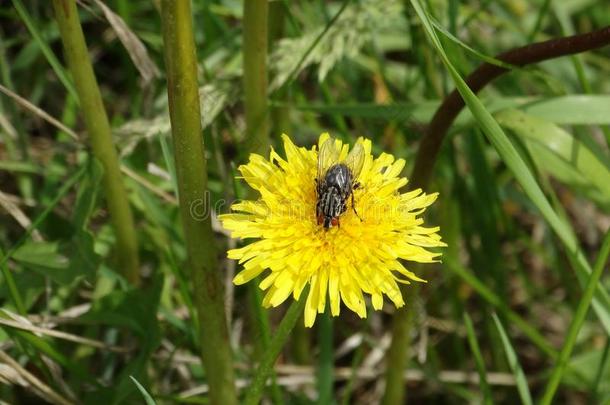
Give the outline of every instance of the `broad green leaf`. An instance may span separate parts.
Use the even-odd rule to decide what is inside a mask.
[[[484,101],[489,112],[495,113],[505,109],[517,108],[535,117],[559,124],[584,125],[601,125],[610,124],[610,115],[607,110],[610,103],[610,95],[570,95],[555,97],[495,97]],[[299,104],[295,106],[298,110],[313,112],[324,115],[338,114],[349,117],[354,117],[400,121],[429,122],[440,103],[438,100],[426,100],[418,102],[383,104],[369,103],[329,104]],[[472,125],[473,115],[467,108],[462,111],[456,120],[455,124],[460,126]],[[286,105],[276,101],[275,106],[283,106]]]
[[[588,390],[594,381],[602,359],[602,349],[590,349],[574,356],[570,360],[569,367],[563,375],[562,383],[583,391]],[[610,394],[610,367],[606,367],[603,371],[598,389],[600,393]]]
[[[93,251],[93,237],[86,232],[82,231],[76,233],[71,240],[59,242],[27,242],[14,252],[13,259],[22,265],[27,269],[35,271],[61,285],[69,285],[83,277],[92,276],[100,261],[99,256]]]
[[[579,188],[586,192],[587,196],[594,199],[607,208],[610,207],[610,164],[586,145],[576,139],[569,133],[556,125],[546,121],[516,110],[506,110],[497,114],[496,118],[503,127],[510,129],[523,139],[538,167],[561,181]]]
[[[609,111],[610,101],[610,96],[606,95],[571,95],[549,98],[531,99],[521,107],[524,111],[533,116],[558,124],[589,125],[595,125],[610,124],[610,115]]]
[[[25,265],[33,266],[51,270],[59,270],[65,268],[68,263],[68,258],[58,253],[58,242],[28,242],[15,251],[13,255],[13,259]]]

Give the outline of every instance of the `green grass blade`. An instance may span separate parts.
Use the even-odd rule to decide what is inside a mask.
[[[156,402],[143,386],[140,384],[136,378],[130,375],[130,378],[136,386],[144,398],[146,404],[149,405],[156,405]]]
[[[175,196],[179,199],[179,192],[177,182],[176,170],[175,163],[173,157],[173,152],[171,146],[168,141],[166,136],[162,133],[158,133],[159,141],[161,146],[164,162],[170,176],[171,183],[172,183]]]
[[[82,167],[67,180],[66,180],[61,188],[53,199],[41,213],[36,218],[28,228],[24,234],[8,251],[0,260],[0,267],[4,266],[11,257],[23,244],[51,212],[72,187],[85,173],[87,169],[87,165],[83,165]]]
[[[541,404],[546,405],[551,403],[554,395],[559,385],[576,342],[578,334],[584,322],[595,292],[608,259],[610,252],[610,231],[608,231],[604,239],[595,264],[594,269],[588,280],[581,298],[567,333],[565,341],[544,393]]]
[[[488,112],[495,113],[511,108],[518,109],[534,117],[557,124],[574,125],[595,125],[610,124],[610,115],[607,107],[610,103],[610,95],[567,95],[555,97],[495,97],[486,101]],[[365,103],[338,103],[334,104],[318,103],[303,103],[293,106],[298,110],[323,115],[340,115],[346,117],[401,121],[428,122],[440,104],[438,100],[424,100],[415,103],[403,102],[389,104]],[[474,120],[470,110],[463,110],[456,120],[455,125],[468,125]],[[292,107],[290,103],[274,102],[271,106],[280,107]]]
[[[452,77],[459,92],[481,128],[504,162],[512,172],[528,197],[538,209],[565,247],[567,254],[572,257],[578,279],[582,285],[592,270],[579,246],[578,241],[569,224],[561,219],[553,209],[529,169],[499,125],[472,91],[463,80],[445,53],[426,12],[418,0],[410,0],[420,18],[432,43]],[[610,333],[610,298],[603,286],[598,285],[596,297],[593,304],[596,313],[609,335]]]
[[[608,361],[610,358],[609,354],[610,352],[610,339],[607,339],[595,376],[594,380],[589,393],[591,399],[591,403],[597,403],[598,396],[600,395],[600,385],[602,381],[602,377],[604,373],[608,368]]]
[[[493,318],[501,338],[509,365],[515,377],[519,394],[524,405],[532,405],[533,403],[526,377],[520,364],[517,355],[501,322],[497,315],[494,312]]]
[[[35,23],[26,8],[20,0],[12,0],[13,4],[19,15],[50,65],[57,76],[66,89],[75,100],[79,100],[74,84],[70,79],[66,71],[46,42],[43,38]]]
[[[472,352],[480,379],[479,385],[483,395],[485,404],[493,404],[493,401],[489,384],[486,377],[486,369],[481,351],[477,340],[472,321],[467,312],[464,312],[463,316],[466,329],[468,342]]]
[[[479,280],[476,276],[469,272],[460,265],[448,258],[443,259],[449,269],[469,285],[487,302],[493,306],[504,315],[516,326],[543,352],[548,356],[553,359],[557,357],[557,353],[553,347],[539,331],[520,316],[509,308],[493,291]]]

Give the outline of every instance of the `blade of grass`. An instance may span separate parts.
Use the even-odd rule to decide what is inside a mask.
[[[610,339],[606,339],[606,343],[599,364],[594,380],[589,393],[590,397],[589,403],[592,404],[598,403],[600,386],[601,381],[605,371],[608,367],[608,361],[610,358]]]
[[[469,285],[487,302],[493,306],[505,316],[517,327],[544,353],[551,359],[557,358],[558,354],[551,344],[542,336],[538,330],[519,315],[513,311],[509,309],[507,305],[488,287],[479,280],[476,276],[469,272],[460,265],[449,258],[443,258],[449,269],[462,279]]]
[[[288,310],[279,324],[267,350],[264,354],[253,379],[247,391],[245,399],[243,403],[247,405],[256,405],[260,403],[266,381],[273,368],[274,364],[296,323],[303,312],[309,291],[308,284],[303,290],[298,301],[293,301]]]
[[[579,302],[566,336],[565,341],[558,358],[540,403],[544,405],[550,404],[559,385],[576,342],[577,337],[584,322],[595,292],[596,288],[599,283],[610,253],[610,229],[604,239],[595,264],[594,269],[589,278],[584,289],[583,295]]]
[[[535,38],[539,31],[542,25],[542,21],[545,16],[548,12],[551,1],[552,0],[544,0],[544,2],[540,8],[539,12],[538,12],[536,20],[534,26],[532,30],[528,36],[528,42],[531,42]]]
[[[467,334],[467,339],[473,355],[479,376],[479,385],[482,392],[485,404],[493,404],[493,401],[490,387],[487,381],[486,374],[486,369],[480,348],[477,340],[472,321],[467,312],[464,312],[463,316]]]
[[[533,403],[526,377],[520,364],[517,355],[501,322],[495,312],[492,316],[501,337],[508,363],[515,377],[519,394],[524,405],[532,405]]]
[[[146,405],[156,405],[156,403],[152,397],[147,391],[138,381],[136,378],[130,375],[130,378],[136,386],[144,398]]]
[[[179,194],[180,211],[186,246],[188,266],[193,283],[193,288],[199,321],[200,351],[210,390],[210,402],[229,405],[237,404],[232,357],[224,308],[224,292],[218,269],[218,263],[210,214],[211,203],[207,194],[208,186],[207,164],[202,136],[201,119],[197,77],[197,62],[192,20],[191,1],[163,0],[161,4],[161,17],[164,45],[165,63],[168,81],[168,92],[175,164]],[[205,212],[194,212],[195,208],[205,207]]]
[[[21,0],[12,0],[13,4],[19,15],[50,65],[57,76],[68,92],[75,100],[79,100],[78,93],[73,83],[69,78],[67,73],[43,37],[35,23]]]
[[[418,0],[410,0],[422,21],[430,40],[453,78],[457,89],[483,131],[508,167],[512,172],[526,194],[535,205],[563,244],[568,255],[572,257],[578,279],[583,284],[591,272],[591,268],[579,246],[578,241],[569,224],[561,219],[553,209],[529,169],[499,125],[464,81],[457,72],[444,52],[441,44],[423,7]],[[598,285],[596,297],[593,304],[596,313],[609,335],[610,333],[610,298],[603,286]]]
[[[0,268],[8,289],[11,300],[17,311],[21,315],[25,315],[27,312],[23,299],[16,284],[13,276],[6,263],[5,257],[7,257],[0,248]]]
[[[105,197],[111,220],[116,235],[119,272],[123,274],[128,281],[135,285],[139,284],[139,268],[138,245],[133,218],[126,191],[123,182],[116,150],[113,144],[109,122],[88,52],[79,18],[75,0],[53,0],[55,14],[59,27],[67,63],[73,76],[81,106],[83,116],[88,132],[94,156],[98,159],[104,168],[103,183]]]
[[[23,119],[19,115],[14,105],[0,101],[0,138],[10,159],[26,162],[30,160],[28,131],[25,130]],[[0,29],[0,82],[7,86],[8,89],[14,88],[11,66],[8,58],[6,40],[4,36],[3,30]],[[22,196],[26,199],[33,199],[33,185],[31,177],[23,174],[18,174],[17,178],[18,186]],[[11,129],[5,127],[10,124]],[[14,132],[15,137],[9,134]],[[8,120],[11,123],[3,122]]]
[[[607,107],[610,102],[610,96],[604,95],[567,95],[556,97],[497,97],[485,100],[489,112],[494,113],[510,108],[516,108],[536,117],[558,124],[583,125],[610,124],[610,116],[607,112]],[[386,105],[374,103],[364,103],[334,104],[318,103],[298,104],[294,106],[297,110],[324,115],[338,114],[343,116],[373,119],[421,122],[428,122],[441,103],[435,100],[415,102],[417,103],[399,102]],[[472,121],[473,117],[470,111],[464,110],[457,118],[454,124],[468,126]],[[274,102],[272,106],[287,107],[288,103]]]
[[[325,27],[315,39],[303,54],[292,70],[289,74],[286,79],[275,91],[279,91],[291,83],[299,72],[302,65],[305,61],[309,55],[322,39],[328,31],[345,11],[351,0],[344,0],[341,7],[333,17],[331,20],[329,20]],[[288,5],[286,10],[289,10]]]
[[[16,243],[14,243],[4,256],[0,260],[0,267],[4,266],[11,257],[23,244],[40,225],[72,187],[87,171],[87,165],[83,165],[65,181],[55,196],[45,208],[36,218],[31,224],[23,235],[19,239]]]

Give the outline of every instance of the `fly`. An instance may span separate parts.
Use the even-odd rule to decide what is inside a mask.
[[[353,191],[361,185],[357,180],[363,166],[365,154],[361,143],[356,144],[344,160],[339,161],[339,153],[334,139],[330,138],[320,146],[318,158],[317,178],[315,179],[317,199],[316,204],[316,215],[318,225],[323,225],[326,230],[334,226],[340,226],[339,216],[347,210],[347,201],[351,196],[351,205],[355,214],[360,218],[355,208]]]

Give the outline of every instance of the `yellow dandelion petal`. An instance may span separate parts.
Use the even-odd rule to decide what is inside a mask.
[[[438,198],[437,193],[426,194],[421,189],[401,192],[408,180],[400,175],[407,162],[386,153],[373,157],[371,140],[359,138],[354,148],[336,139],[329,143],[330,135],[325,133],[319,137],[317,145],[309,149],[295,145],[287,135],[282,135],[284,155],[271,149],[268,159],[256,154],[251,155],[248,163],[239,167],[240,176],[261,196],[256,200],[241,201],[232,205],[232,212],[218,217],[234,238],[253,239],[248,245],[228,251],[228,257],[239,262],[242,269],[232,281],[236,284],[243,284],[261,275],[260,288],[266,291],[262,302],[265,307],[277,307],[291,296],[298,301],[306,285],[310,285],[304,312],[305,326],[312,327],[318,313],[323,313],[328,305],[333,316],[339,316],[341,303],[362,318],[366,317],[368,297],[373,310],[381,310],[385,296],[398,308],[405,304],[398,285],[426,281],[405,267],[404,261],[428,263],[439,261],[440,253],[428,249],[446,246],[441,240],[438,227],[424,227],[420,214]],[[318,196],[318,157],[332,150],[333,163],[344,163],[347,170],[361,170],[355,174],[353,191],[338,198],[346,205],[338,205],[340,212],[320,224],[316,211]]]

